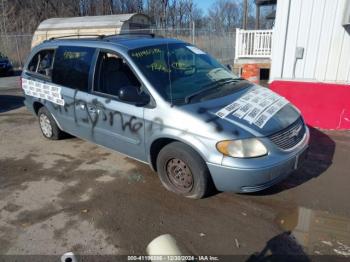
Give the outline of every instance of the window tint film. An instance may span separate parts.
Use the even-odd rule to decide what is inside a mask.
[[[57,84],[79,90],[84,91],[88,91],[88,85],[89,73],[95,49],[87,47],[78,47],[72,46],[70,47],[64,46],[57,48],[56,55],[53,70],[53,74],[52,81]]]
[[[136,86],[140,88],[141,86],[137,78],[123,59],[117,55],[112,53],[100,52],[97,65],[95,75],[94,91],[118,97],[119,92],[120,88],[125,87],[132,86]]]
[[[54,54],[54,50],[43,50],[36,54],[32,59],[29,64],[28,69],[31,72],[40,74],[47,77],[51,77],[52,73],[52,69]]]

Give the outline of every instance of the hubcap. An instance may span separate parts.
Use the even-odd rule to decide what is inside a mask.
[[[168,161],[166,165],[166,169],[167,175],[171,184],[175,186],[176,189],[182,193],[186,193],[190,192],[193,186],[193,176],[191,171],[187,165],[186,164],[186,163],[179,159],[175,158],[173,158]]]
[[[49,119],[45,114],[41,114],[39,118],[40,126],[43,133],[46,137],[50,138],[52,135],[52,128],[51,123]]]

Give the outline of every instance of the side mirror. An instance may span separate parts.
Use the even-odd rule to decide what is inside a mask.
[[[126,86],[120,88],[118,94],[120,100],[130,103],[134,104],[137,106],[142,106],[147,105],[150,101],[150,96],[147,94],[143,92],[140,93],[139,91],[139,87],[135,86]]]
[[[227,69],[230,69],[228,70],[232,71],[232,68],[230,64],[228,64],[226,65]]]

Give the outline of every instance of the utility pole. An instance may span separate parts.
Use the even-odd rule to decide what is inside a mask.
[[[195,42],[195,21],[192,21],[192,43],[194,46]]]
[[[163,17],[163,25],[164,29],[166,29],[167,23],[166,11],[167,11],[168,0],[162,0],[163,14],[162,13]]]
[[[256,4],[256,17],[255,28],[257,31],[260,27],[260,5]]]
[[[245,31],[247,29],[247,25],[248,11],[248,0],[243,0],[243,24],[242,26]]]

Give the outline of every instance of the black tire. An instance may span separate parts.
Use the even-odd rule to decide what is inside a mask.
[[[179,142],[172,142],[160,150],[157,159],[157,172],[164,187],[168,190],[189,198],[199,199],[208,195],[213,189],[213,185],[209,171],[203,159],[196,151],[186,144]],[[188,172],[192,174],[192,180],[190,177]],[[192,181],[192,185],[190,185],[191,179]]]
[[[38,112],[38,116],[39,126],[44,137],[51,140],[59,140],[65,137],[65,133],[59,128],[56,122],[49,111],[44,107],[41,107]],[[44,131],[41,122],[40,122],[42,117],[46,117],[48,119],[50,127],[51,127],[51,134],[49,135],[48,133]]]

